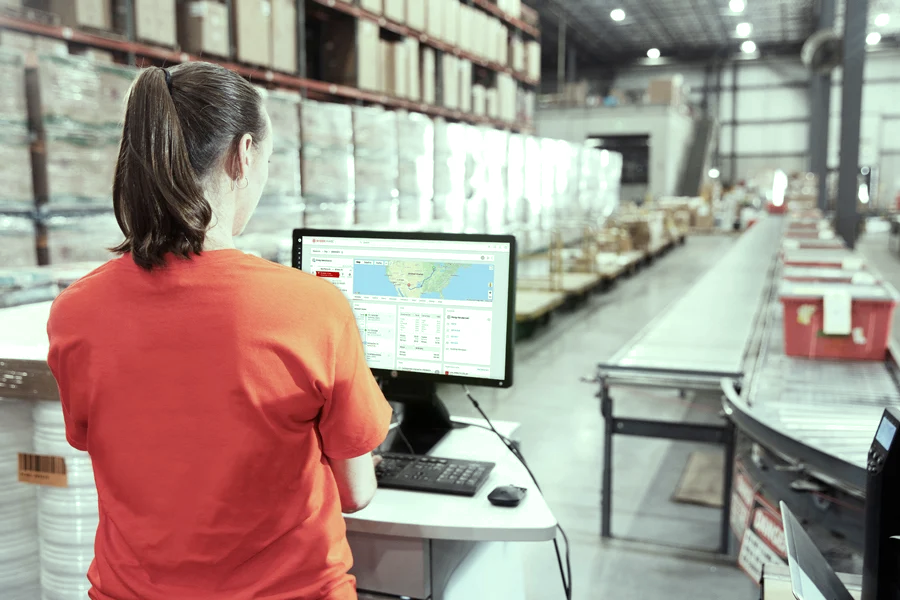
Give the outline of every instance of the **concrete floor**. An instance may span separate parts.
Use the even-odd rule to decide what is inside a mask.
[[[617,541],[603,544],[599,534],[603,425],[594,385],[580,382],[581,377],[592,377],[595,364],[607,360],[672,302],[680,297],[732,244],[735,238],[723,236],[697,236],[631,279],[623,280],[612,291],[594,296],[585,307],[557,318],[535,338],[516,346],[515,385],[509,390],[475,389],[474,393],[490,418],[521,422],[519,440],[552,508],[572,542],[574,597],[579,600],[630,599],[750,600],[758,596],[756,585],[733,566],[671,548]],[[662,441],[631,438],[615,441],[613,530],[616,535],[709,549],[716,548],[719,511],[670,501],[693,446]],[[680,399],[674,393],[636,390],[616,392],[616,414],[660,419],[708,421],[717,419],[717,398]],[[552,543],[530,545],[526,556],[528,600],[553,600],[563,598]],[[459,389],[447,388],[440,393],[454,415],[477,416]]]

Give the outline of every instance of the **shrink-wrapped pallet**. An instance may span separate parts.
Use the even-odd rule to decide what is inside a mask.
[[[458,232],[463,230],[464,224],[466,193],[466,164],[467,160],[466,131],[467,126],[459,123],[448,123],[442,119],[435,119],[435,132],[434,219],[442,224],[445,231]]]
[[[61,264],[105,261],[116,256],[109,250],[123,241],[124,237],[112,212],[95,214],[83,214],[77,213],[55,213],[47,219],[47,242],[50,264]]]
[[[8,124],[0,126],[0,180],[3,184],[0,188],[0,210],[28,211],[34,207],[34,196],[32,182],[31,140],[29,132],[24,126]]]
[[[301,178],[306,225],[313,227],[348,228],[354,224],[355,174],[353,147],[353,131],[351,106],[306,100],[301,107]]]
[[[399,160],[398,171],[399,220],[405,224],[428,223],[432,217],[432,204],[434,196],[435,142],[434,124],[431,118],[423,114],[398,111],[397,115]]]
[[[398,134],[396,113],[379,107],[367,107],[355,106],[353,110],[353,126],[355,189],[355,208],[356,224],[366,227],[380,228],[395,224],[397,220],[398,196]]]

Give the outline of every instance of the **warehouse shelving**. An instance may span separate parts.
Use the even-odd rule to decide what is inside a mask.
[[[478,125],[486,125],[515,132],[529,133],[530,129],[526,126],[488,117],[475,115],[457,110],[390,96],[382,93],[362,90],[356,87],[305,78],[264,68],[254,67],[216,58],[195,56],[178,50],[132,41],[116,36],[83,31],[69,27],[49,24],[0,13],[0,28],[23,33],[47,37],[98,49],[126,54],[145,64],[150,63],[174,64],[196,60],[213,61],[242,75],[251,81],[302,92],[313,95],[319,99],[333,99],[382,105],[388,108],[416,111],[431,116]],[[361,16],[380,22],[381,18],[353,6],[335,3],[350,14]],[[440,42],[432,41],[434,46],[471,60],[473,58],[460,54],[458,50]],[[411,34],[411,30],[399,24],[390,24],[397,33]]]
[[[402,36],[416,38],[422,43],[439,50],[469,61],[476,65],[493,71],[510,75],[520,82],[535,87],[539,82],[507,66],[485,60],[452,45],[433,38],[423,32],[411,28],[406,25],[394,22],[384,17],[367,11],[357,6],[331,0],[310,0],[316,3],[360,19],[365,19],[378,24],[382,28]],[[494,5],[483,0],[475,4],[479,6],[489,6],[495,9],[486,11],[508,23],[510,20],[519,22],[501,11]],[[523,23],[519,24],[530,29],[535,29]]]

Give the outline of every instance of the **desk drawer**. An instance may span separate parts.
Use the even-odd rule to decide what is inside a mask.
[[[375,592],[375,598],[380,594],[392,596],[403,596],[416,600],[428,600],[431,596],[431,548],[428,540],[356,533],[348,532],[347,536],[353,554],[354,564],[351,572],[357,579],[357,585],[362,600],[365,592]]]

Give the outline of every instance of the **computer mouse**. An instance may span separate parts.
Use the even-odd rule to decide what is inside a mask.
[[[527,488],[523,488],[511,485],[501,486],[494,489],[488,496],[488,500],[495,506],[510,507],[514,507],[518,506],[525,496],[527,492]]]

